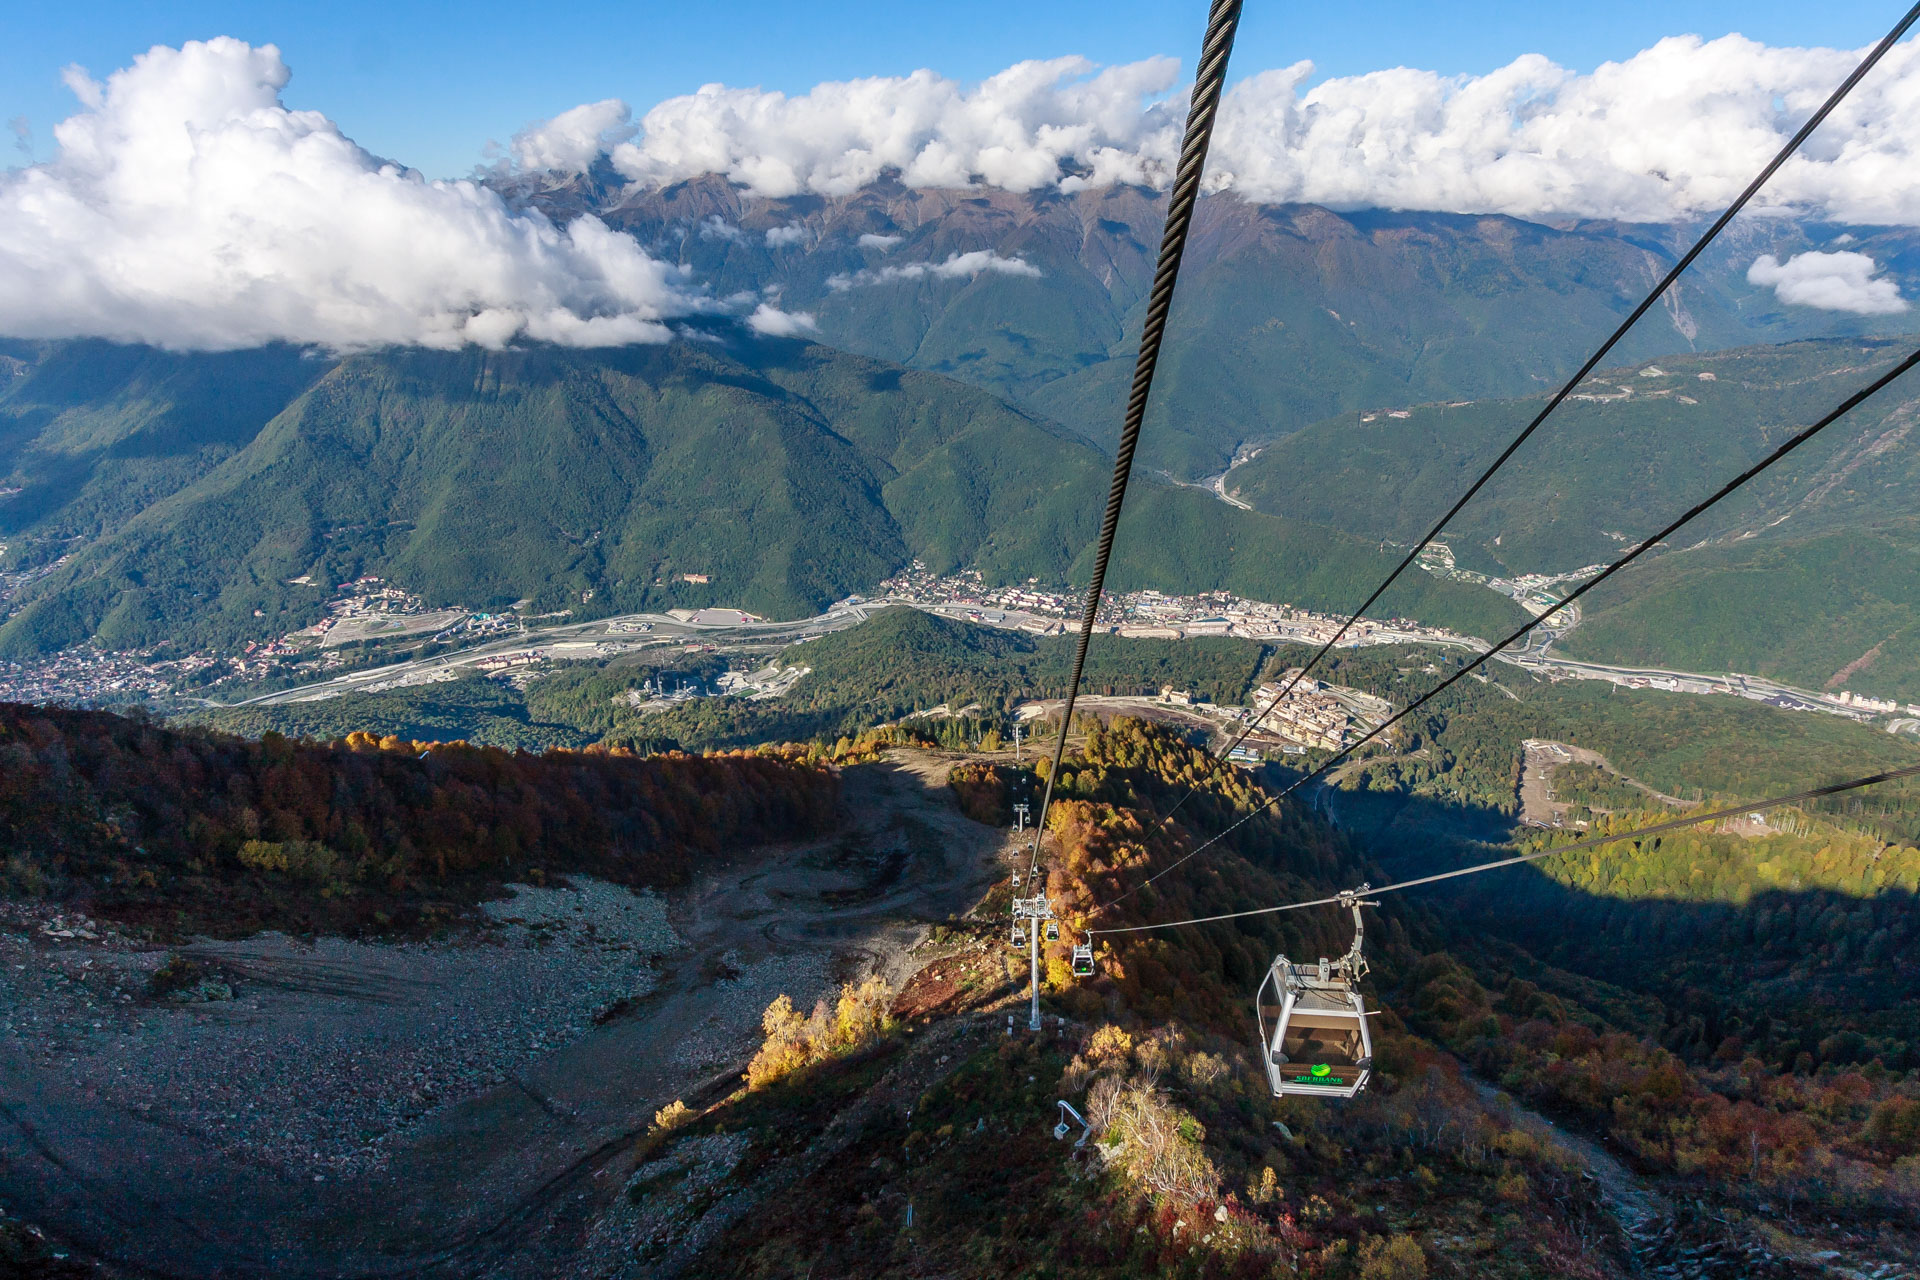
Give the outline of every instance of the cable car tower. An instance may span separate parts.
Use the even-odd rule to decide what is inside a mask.
[[[1363,925],[1360,908],[1379,904],[1362,900],[1371,885],[1339,893],[1338,904],[1352,911],[1355,933],[1349,952],[1336,959],[1320,958],[1316,964],[1294,964],[1283,955],[1276,957],[1257,995],[1257,1015],[1262,1039],[1262,1056],[1274,1096],[1311,1096],[1353,1098],[1366,1087],[1372,1072],[1372,1045],[1363,998],[1356,985],[1369,969],[1362,951]]]
[[[1012,943],[1016,948],[1024,944],[1029,948],[1030,974],[1030,1014],[1029,1029],[1036,1032],[1041,1029],[1038,995],[1038,950],[1043,927],[1049,940],[1058,940],[1059,926],[1046,895],[1041,894],[1032,897],[1012,899]]]

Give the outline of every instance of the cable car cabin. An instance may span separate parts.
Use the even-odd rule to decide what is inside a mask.
[[[1026,947],[1028,943],[1027,926],[1023,920],[1016,919],[1012,925],[1011,934],[1011,945],[1016,948]]]
[[[1275,1096],[1306,1095],[1352,1098],[1362,1091],[1370,1078],[1372,1062],[1371,1038],[1361,994],[1343,985],[1346,980],[1329,974],[1324,986],[1320,980],[1322,966],[1293,965],[1282,956],[1276,960],[1261,991],[1260,1021],[1269,1082]]]
[[[1341,894],[1342,904],[1352,907],[1356,929],[1355,940],[1346,956],[1310,964],[1293,964],[1283,955],[1275,958],[1256,998],[1265,1067],[1274,1096],[1354,1097],[1365,1088],[1372,1074],[1372,1046],[1367,1012],[1357,984],[1368,968],[1361,951],[1362,928],[1359,911],[1361,890]]]
[[[1094,959],[1091,943],[1074,944],[1072,955],[1072,973],[1078,977],[1089,977],[1094,975]]]
[[[1050,942],[1057,942],[1060,938],[1060,932],[1058,920],[1048,919],[1045,924],[1045,939]]]

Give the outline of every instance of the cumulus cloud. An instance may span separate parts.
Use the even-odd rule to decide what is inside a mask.
[[[796,222],[770,228],[765,233],[765,241],[768,247],[774,248],[784,247],[804,243],[810,236],[804,224]]]
[[[717,213],[707,217],[700,222],[697,229],[699,238],[703,240],[740,240],[744,234],[741,228],[729,222]]]
[[[896,235],[885,235],[874,233],[867,233],[859,236],[857,241],[858,247],[883,252],[890,250],[901,242],[904,237]]]
[[[609,99],[577,106],[550,119],[527,126],[512,137],[511,154],[516,165],[523,171],[554,171],[569,174],[584,173],[597,157],[634,135],[630,107],[619,99]]]
[[[814,315],[809,312],[784,312],[767,303],[761,303],[746,319],[746,324],[755,331],[765,335],[777,337],[794,337],[810,335],[818,331]]]
[[[84,109],[54,128],[57,155],[49,162],[0,173],[0,334],[35,337],[97,336],[177,348],[228,349],[277,340],[349,348],[391,344],[500,346],[521,337],[583,346],[662,341],[670,336],[665,320],[715,305],[689,289],[681,272],[642,253],[635,241],[586,216],[561,229],[539,215],[514,213],[490,190],[471,182],[435,182],[367,154],[319,112],[288,110],[278,98],[290,75],[277,49],[224,38],[150,51],[100,84],[75,68],[66,77]]]
[[[1311,63],[1262,72],[1235,84],[1222,105],[1208,185],[1257,201],[1659,221],[1692,217],[1724,206],[1853,67],[1857,52],[1770,47],[1736,35],[1709,41],[1685,35],[1582,74],[1532,54],[1482,76],[1450,76],[1403,68],[1312,83]],[[892,171],[909,187],[1080,188],[1122,182],[1164,187],[1171,173],[1184,111],[1174,60],[1163,58],[1100,70],[1081,57],[1021,63],[973,88],[931,73],[828,83],[800,95],[709,85],[646,111],[637,137],[613,148],[614,166],[637,183],[660,184],[717,172],[763,196],[844,195]],[[1898,45],[1774,180],[1763,198],[1772,207],[1858,222],[1920,225],[1920,43]]]
[[[1747,273],[1748,283],[1773,288],[1780,301],[1790,304],[1869,315],[1901,313],[1910,308],[1894,281],[1874,278],[1879,268],[1870,256],[1856,252],[1806,252],[1793,256],[1783,264],[1773,255],[1763,255],[1754,262]]]
[[[643,184],[665,183],[710,172],[721,173],[763,195],[848,194],[893,169],[915,187],[962,187],[976,182],[1021,192],[1060,183],[1062,159],[1072,159],[1096,184],[1138,178],[1141,148],[1165,150],[1158,136],[1179,126],[1177,109],[1150,101],[1173,86],[1179,68],[1174,58],[1159,58],[1098,71],[1082,57],[1021,62],[971,89],[930,71],[823,84],[800,96],[713,84],[657,105],[643,117],[640,138],[614,148],[614,165]]]
[[[886,266],[877,270],[865,269],[849,274],[841,273],[828,277],[828,286],[835,291],[844,291],[857,287],[931,278],[941,280],[970,279],[984,273],[1036,278],[1043,274],[1037,267],[1018,257],[1001,257],[985,249],[963,253],[954,253],[940,263],[920,262]]]

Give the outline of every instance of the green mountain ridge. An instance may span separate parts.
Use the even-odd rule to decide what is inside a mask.
[[[678,605],[731,604],[772,616],[801,616],[872,584],[916,557],[941,573],[971,564],[996,581],[1082,576],[1109,467],[1097,450],[985,393],[945,378],[793,341],[681,341],[667,346],[584,352],[539,348],[501,353],[398,350],[342,358],[300,390],[245,444],[134,514],[27,589],[0,635],[5,652],[45,651],[93,638],[112,648],[227,644],[279,635],[318,619],[325,592],[292,579],[331,583],[375,573],[439,603],[498,608],[521,599],[586,616]],[[1136,490],[1111,585],[1215,590],[1336,609],[1385,570],[1376,546],[1299,522],[1238,511],[1192,490],[1141,484]],[[1507,603],[1462,585],[1418,581],[1391,602],[1398,612],[1471,631],[1491,631],[1512,615]],[[38,365],[0,397],[22,435],[32,430]],[[58,528],[65,510],[33,508],[17,525],[0,502],[0,538]],[[92,412],[115,413],[113,389]]]
[[[1716,672],[1736,670],[1815,688],[1839,686],[1882,697],[1920,699],[1920,523],[1910,517],[1920,499],[1920,460],[1906,444],[1920,410],[1920,382],[1896,383],[1713,509],[1662,549],[1584,599],[1582,621],[1557,647],[1571,658]],[[1581,393],[1612,398],[1567,402],[1442,535],[1461,566],[1506,575],[1565,571],[1612,559],[1818,418],[1911,349],[1893,340],[1861,339],[1790,344],[1660,360],[1596,375]],[[1230,474],[1228,489],[1258,509],[1410,544],[1545,401],[1535,399],[1410,407],[1402,416],[1344,414],[1279,441]],[[1396,504],[1372,501],[1382,491],[1402,496]]]

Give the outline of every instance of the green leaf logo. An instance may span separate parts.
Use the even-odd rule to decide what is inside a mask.
[[[1331,1074],[1331,1068],[1326,1064],[1315,1064],[1311,1069],[1311,1074],[1316,1077],[1325,1077]]]

